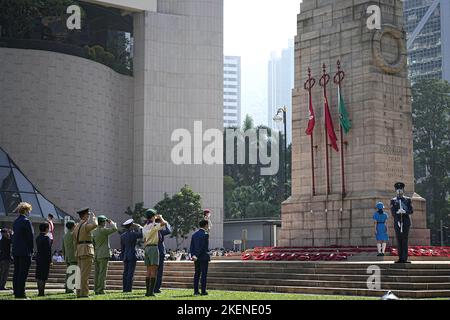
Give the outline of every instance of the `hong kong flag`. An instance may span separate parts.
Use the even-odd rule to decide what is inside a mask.
[[[334,150],[338,151],[339,153],[339,149],[337,143],[337,137],[335,132],[333,123],[329,108],[328,100],[326,94],[325,96],[325,121],[328,137]]]
[[[310,93],[309,100],[309,119],[308,126],[306,130],[306,134],[308,135],[312,135],[314,130],[315,124],[315,116],[314,109],[313,107],[311,94]]]

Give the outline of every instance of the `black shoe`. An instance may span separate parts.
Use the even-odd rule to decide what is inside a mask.
[[[201,295],[204,296],[208,295],[208,292],[202,292]]]
[[[385,255],[385,253],[380,253],[382,254],[380,255],[384,257]]]
[[[396,264],[400,264],[404,262],[401,261],[395,261]]]
[[[198,292],[194,292],[194,296],[199,296],[201,294]]]
[[[160,294],[161,292],[161,290],[154,290],[154,293]]]
[[[381,257],[382,255],[382,253],[378,253],[377,256],[377,257]]]

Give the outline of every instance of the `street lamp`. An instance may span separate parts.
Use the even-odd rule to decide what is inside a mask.
[[[283,122],[284,128],[284,195],[286,200],[287,198],[287,146],[287,107],[285,106],[282,108],[278,109],[276,114],[273,119],[275,123],[279,124]]]

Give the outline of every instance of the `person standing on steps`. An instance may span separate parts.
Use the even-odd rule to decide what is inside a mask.
[[[1,229],[0,250],[0,291],[6,290],[6,284],[9,273],[10,266],[11,262],[11,233],[9,229],[3,228]]]
[[[75,225],[75,221],[67,221],[66,224],[67,232],[63,238],[63,254],[66,265],[68,269],[72,266],[77,265],[77,260],[75,255],[74,238],[73,232]],[[65,293],[73,293],[73,291],[69,289],[67,283],[69,276],[68,272],[70,270],[66,270],[65,287]]]
[[[159,264],[158,268],[157,279],[154,292],[157,293],[161,293],[161,290],[160,290],[162,283],[165,255],[166,251],[165,249],[164,240],[165,236],[170,235],[172,231],[170,224],[167,221],[166,224],[159,232],[159,240],[158,244],[159,258]],[[163,219],[162,215],[157,215],[155,221],[156,223],[160,223]]]
[[[108,263],[111,257],[111,252],[109,239],[111,235],[118,231],[117,224],[103,215],[102,215],[97,218],[98,224],[98,228],[93,231],[93,242],[95,254],[95,258],[94,262],[95,266],[94,289],[96,295],[101,295],[105,294],[105,286],[108,267]]]
[[[137,258],[136,246],[138,239],[143,239],[142,227],[134,222],[133,219],[129,219],[121,225],[125,228],[125,232],[121,236],[121,251],[120,255],[124,265],[123,276],[123,292],[126,293],[132,292],[133,280],[136,266]]]
[[[97,228],[98,224],[95,214],[87,207],[77,211],[81,221],[75,226],[73,234],[74,234],[74,243],[78,267],[80,268],[80,287],[77,291],[77,298],[85,298],[89,296],[89,277],[91,270],[94,257],[94,249],[92,235],[92,231]]]
[[[410,217],[413,213],[413,208],[411,199],[405,196],[404,195],[405,183],[399,182],[394,185],[396,192],[397,196],[391,200],[391,213],[394,218],[394,227],[396,235],[397,243],[397,247],[399,259],[396,263],[408,263],[408,247],[409,233],[411,225],[411,219]]]
[[[36,240],[37,255],[36,256],[36,277],[38,289],[38,296],[45,296],[45,285],[48,278],[50,267],[52,263],[52,251],[51,249],[52,241],[48,235],[49,231],[49,225],[47,222],[39,225],[39,229],[40,233]]]
[[[386,223],[388,219],[388,214],[384,211],[385,207],[382,202],[378,202],[376,206],[377,212],[374,213],[373,218],[375,221],[375,234],[377,242],[377,248],[378,252],[377,256],[385,256],[386,245],[389,240],[388,231]]]
[[[158,224],[155,220],[156,220],[157,212],[153,209],[149,209],[146,213],[147,222],[143,229],[144,246],[145,256],[144,261],[147,268],[146,283],[146,297],[155,296],[154,291],[156,283],[157,273],[158,268],[159,264],[159,252],[158,248],[159,236],[159,231],[168,223],[161,217],[159,217],[160,221]]]
[[[33,253],[34,245],[34,231],[31,222],[28,217],[32,210],[31,204],[25,202],[21,202],[14,211],[19,213],[19,217],[15,220],[13,225],[12,248],[12,253],[14,261],[13,288],[15,298],[20,299],[26,299],[25,288]]]
[[[201,277],[201,295],[208,295],[206,290],[207,284],[207,280],[208,266],[210,261],[209,248],[209,238],[208,229],[209,223],[206,219],[199,222],[199,230],[192,235],[190,247],[190,253],[194,262],[195,266],[194,283],[194,295],[199,295],[199,280]]]

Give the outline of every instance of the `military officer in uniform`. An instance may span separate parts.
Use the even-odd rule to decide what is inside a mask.
[[[77,211],[81,221],[75,226],[73,234],[74,236],[74,244],[76,252],[77,263],[80,269],[80,287],[77,291],[77,298],[89,297],[89,275],[91,270],[94,257],[94,249],[92,235],[92,231],[97,228],[98,224],[95,214],[90,212],[89,208],[84,208]]]
[[[411,225],[411,221],[410,217],[413,213],[413,209],[411,199],[405,196],[404,195],[405,184],[401,182],[395,184],[395,188],[397,196],[391,200],[391,213],[394,219],[394,227],[396,235],[397,241],[397,247],[399,259],[396,263],[408,263],[408,242],[409,232]]]
[[[133,281],[136,265],[137,260],[136,251],[136,246],[138,239],[143,239],[142,227],[139,225],[134,223],[132,218],[122,224],[126,231],[121,235],[121,259],[124,263],[123,278],[123,293],[132,292]]]
[[[74,265],[77,265],[77,260],[75,254],[75,250],[73,236],[73,231],[75,226],[75,222],[73,221],[67,221],[66,223],[67,233],[64,235],[63,240],[63,244],[62,248],[63,250],[63,254],[67,268],[68,268]],[[72,293],[73,291],[68,288],[67,283],[68,277],[69,275],[66,270],[65,292],[68,293]]]
[[[106,217],[106,216],[102,215],[97,218],[98,224],[98,228],[93,231],[93,242],[95,254],[95,259],[94,263],[95,267],[95,281],[94,290],[96,295],[100,295],[105,294],[105,285],[107,273],[108,263],[110,259],[111,255],[110,247],[109,238],[112,234],[118,231],[116,223]]]

